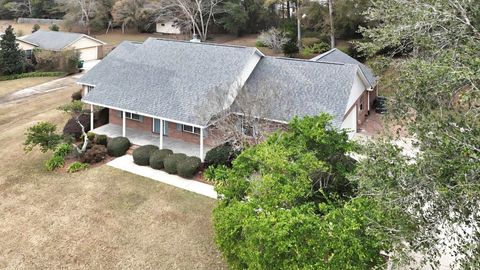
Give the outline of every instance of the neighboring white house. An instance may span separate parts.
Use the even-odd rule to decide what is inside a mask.
[[[47,31],[38,30],[32,34],[20,37],[17,40],[19,47],[27,52],[32,49],[37,48],[46,50],[59,51],[74,49],[80,53],[80,59],[86,61],[100,59],[103,55],[102,46],[106,44],[106,43],[84,34],[67,32]]]
[[[165,21],[157,22],[156,25],[156,31],[157,33],[170,34],[182,34],[181,29],[175,20],[168,20],[170,21]]]

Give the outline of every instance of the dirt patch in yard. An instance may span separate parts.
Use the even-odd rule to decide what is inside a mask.
[[[44,163],[52,153],[43,154],[36,150],[28,154],[23,153],[24,130],[38,121],[52,121],[62,127],[68,116],[54,109],[60,105],[70,101],[70,94],[77,88],[35,96],[13,103],[0,106],[0,140],[2,144],[0,151],[0,225],[0,268],[15,269],[158,269],[227,269],[214,243],[211,214],[215,201],[208,198],[106,166],[101,166],[72,174],[48,172],[44,169]]]

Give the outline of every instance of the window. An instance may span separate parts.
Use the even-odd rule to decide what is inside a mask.
[[[363,94],[361,98],[360,96],[360,102],[359,100],[360,106],[359,104],[360,111],[363,111],[363,106],[364,108],[363,102],[364,104],[364,99]]]
[[[125,118],[127,119],[143,122],[143,116],[137,114],[126,112],[125,113]],[[120,112],[119,110],[120,116],[121,119],[123,114],[121,111]]]
[[[183,132],[191,133],[196,134],[200,134],[200,128],[187,125],[182,125],[182,128]]]
[[[165,26],[165,24],[163,23],[161,23],[161,26]]]
[[[32,50],[25,50],[25,54],[27,59],[31,59],[32,57]]]
[[[87,93],[88,93],[95,87],[92,86],[87,86]]]

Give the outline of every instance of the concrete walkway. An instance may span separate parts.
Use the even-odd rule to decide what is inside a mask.
[[[61,90],[70,87],[76,86],[76,81],[84,74],[78,74],[62,78],[61,78],[41,84],[26,88],[18,90],[14,92],[4,96],[0,97],[0,104],[2,104],[14,101],[32,96],[46,93]],[[80,89],[80,87],[77,88]]]
[[[107,165],[125,171],[145,177],[173,186],[199,194],[215,199],[217,199],[217,194],[215,191],[213,186],[203,183],[196,181],[183,178],[176,175],[172,175],[160,170],[156,170],[150,167],[146,166],[141,166],[134,164],[132,155],[125,155],[109,162]]]

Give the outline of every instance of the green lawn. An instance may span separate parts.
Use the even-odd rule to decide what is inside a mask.
[[[62,125],[68,118],[54,108],[67,101],[76,87],[69,89],[32,97],[17,103],[0,106],[0,140],[2,144],[0,151],[0,247],[0,268],[15,269],[114,269],[227,269],[214,243],[211,214],[215,201],[203,196],[185,191],[148,179],[117,170],[105,165],[74,174],[59,172],[47,172],[42,165],[51,154],[42,154],[38,150],[24,155],[22,145],[25,129],[38,121],[51,121]]]

